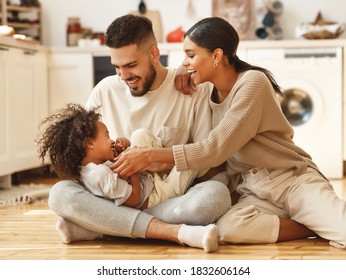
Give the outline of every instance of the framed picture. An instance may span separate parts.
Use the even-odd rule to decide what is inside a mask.
[[[253,0],[213,0],[212,6],[212,10],[213,16],[221,17],[228,21],[236,30],[241,40],[250,40],[254,38],[254,29],[253,25],[254,25],[252,13],[254,9],[253,4]]]

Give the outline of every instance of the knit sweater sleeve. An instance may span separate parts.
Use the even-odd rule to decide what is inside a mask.
[[[226,113],[218,125],[212,130],[207,138],[200,142],[189,144],[173,146],[173,153],[176,166],[178,171],[182,171],[192,169],[199,169],[216,166],[225,161],[250,141],[256,135],[260,125],[265,104],[265,97],[266,91],[270,90],[270,82],[264,74],[258,71],[248,71],[238,79],[228,96],[231,100],[230,105]]]

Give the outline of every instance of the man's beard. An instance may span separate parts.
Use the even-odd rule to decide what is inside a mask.
[[[138,90],[138,88],[130,88],[130,93],[131,91],[132,96],[136,97],[140,97],[146,94],[150,89],[156,77],[156,71],[153,65],[151,63],[149,66],[149,72],[147,76],[145,77],[143,86],[142,90]]]

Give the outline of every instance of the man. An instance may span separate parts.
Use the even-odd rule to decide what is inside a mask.
[[[209,85],[199,86],[198,93],[191,96],[183,95],[175,89],[174,78],[175,74],[174,70],[165,68],[159,61],[160,54],[150,21],[145,17],[130,15],[126,15],[115,20],[108,28],[106,34],[106,45],[110,47],[111,61],[115,68],[117,75],[105,78],[93,90],[87,104],[87,108],[100,106],[100,112],[112,138],[120,136],[129,137],[133,131],[139,128],[146,128],[161,139],[163,146],[169,147],[175,144],[180,144],[202,140],[206,137],[211,129],[211,114],[207,99],[211,89]],[[64,218],[57,223],[57,228],[64,242],[69,243],[75,240],[90,240],[107,235],[137,238],[152,238],[168,240],[203,248],[207,251],[213,250],[202,244],[195,244],[188,236],[191,232],[184,233],[182,224],[197,225],[205,225],[213,223],[228,210],[231,204],[229,192],[225,184],[215,181],[207,181],[191,187],[185,195],[168,200],[154,207],[141,211],[123,206],[116,206],[114,202],[99,198],[93,195],[80,185],[70,181],[61,181],[52,188],[49,199],[50,208]],[[205,227],[196,227],[197,231],[192,232],[192,240],[199,240],[201,235],[206,236]],[[152,171],[160,171],[169,170],[173,166],[153,166]],[[203,177],[216,173],[212,169]],[[206,172],[200,171],[201,175]]]

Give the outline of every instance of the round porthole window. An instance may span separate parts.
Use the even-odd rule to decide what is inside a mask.
[[[289,89],[285,90],[282,96],[280,101],[282,110],[287,119],[291,124],[293,126],[298,126],[306,124],[311,118],[313,113],[313,102],[311,98],[307,92],[303,90],[294,88],[295,89]]]

